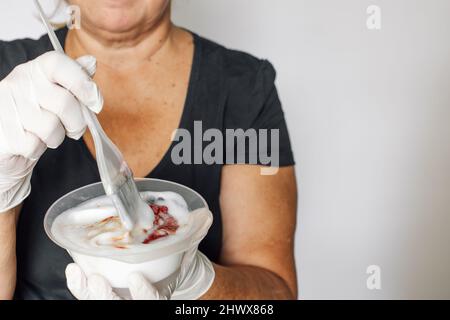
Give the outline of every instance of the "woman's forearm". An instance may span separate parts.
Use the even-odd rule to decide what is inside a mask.
[[[214,264],[216,276],[213,284],[209,291],[200,298],[203,300],[228,300],[241,299],[245,300],[249,299],[260,300],[289,299],[296,299],[296,293],[291,292],[286,282],[271,271],[256,267],[248,266],[237,266],[227,267]]]
[[[0,214],[0,300],[9,300],[13,298],[16,282],[16,229],[18,214],[21,208],[17,207],[4,213]]]

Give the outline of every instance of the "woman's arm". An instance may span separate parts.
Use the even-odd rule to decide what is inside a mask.
[[[270,176],[263,176],[260,172],[261,166],[237,165],[223,167],[221,187],[221,204],[223,227],[223,245],[220,266],[215,264],[216,278],[212,287],[201,299],[295,299],[297,295],[297,289],[294,256],[294,236],[296,221],[297,193],[294,167],[280,168],[277,174]]]
[[[8,211],[4,213],[0,214],[0,300],[9,300],[13,298],[16,282],[16,229],[17,221],[21,206],[19,206],[14,209]]]
[[[201,297],[201,300],[271,300],[284,299],[291,300],[296,299],[296,294],[294,294],[285,281],[273,272],[265,269],[252,266],[232,266],[226,267],[215,264],[214,267],[216,275],[213,285],[206,294]]]
[[[296,219],[296,187],[294,167],[281,168],[275,176],[260,176],[260,166],[235,165],[224,167],[222,174],[221,192],[220,196],[223,226],[223,245],[219,264],[214,265],[216,276],[210,289],[200,299],[296,299],[297,291],[293,244]],[[79,266],[71,263],[66,270],[68,287],[77,299],[84,300],[109,299],[120,299],[105,279],[97,275],[91,275],[92,278],[86,278]],[[134,274],[129,288],[135,300],[151,300],[160,298],[166,293],[157,291],[142,275]],[[204,277],[210,265],[200,258],[198,267],[203,267],[203,272],[186,272],[184,279],[179,279],[185,286],[183,290],[196,287],[201,280],[195,276]]]

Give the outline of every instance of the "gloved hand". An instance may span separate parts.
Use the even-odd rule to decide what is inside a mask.
[[[182,270],[175,280],[162,287],[157,287],[153,285],[140,273],[133,273],[128,276],[129,288],[132,300],[192,300],[197,299],[203,295],[211,286],[215,275],[213,267],[209,259],[196,249],[186,254],[182,266]],[[67,266],[66,271],[67,285],[72,294],[79,300],[120,300],[129,299],[129,297],[120,296],[111,286],[105,278],[96,274],[86,277],[80,267],[77,264],[73,263]]]
[[[63,141],[66,135],[71,138],[78,139],[82,136],[86,128],[86,124],[82,115],[80,102],[98,114],[103,105],[103,99],[97,86],[90,77],[95,72],[96,62],[95,58],[91,56],[85,56],[75,61],[63,54],[55,52],[48,52],[31,61],[16,67],[5,79],[0,82],[0,213],[16,207],[28,196],[31,190],[30,182],[32,171],[38,160],[47,148],[57,148]]]

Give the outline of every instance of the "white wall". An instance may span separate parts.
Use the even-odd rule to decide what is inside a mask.
[[[240,49],[271,60],[278,70],[278,84],[295,149],[300,187],[299,227],[296,243],[301,298],[450,298],[450,127],[447,123],[450,119],[450,1],[443,0],[175,0],[174,18],[177,23],[228,46]],[[38,21],[31,18],[28,0],[0,1],[0,39],[9,39],[27,35],[36,36],[44,31]],[[380,5],[382,12],[382,29],[377,32],[366,28],[366,9],[370,4]],[[371,291],[366,288],[366,267],[373,264],[381,266],[382,291]]]

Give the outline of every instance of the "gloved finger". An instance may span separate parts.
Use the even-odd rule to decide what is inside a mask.
[[[40,139],[48,147],[54,149],[58,147],[63,141],[66,133],[64,128],[60,121],[56,115],[50,112],[43,109],[33,110],[35,111],[27,110],[30,112],[26,115],[20,115],[21,117],[23,128],[28,132],[32,133]]]
[[[213,220],[213,216],[211,211],[209,209],[205,208],[201,208],[193,211],[189,214],[199,216],[198,221],[202,221],[202,225],[194,235],[191,240],[193,246],[198,245],[204,238],[208,232]]]
[[[47,148],[46,144],[41,141],[37,136],[29,132],[24,131],[22,134],[22,138],[20,138],[18,143],[15,148],[16,150],[14,154],[22,156],[27,159],[34,160],[38,160]]]
[[[170,299],[177,300],[194,300],[199,298],[205,294],[209,289],[211,287],[215,277],[215,270],[210,260],[203,254],[199,251],[197,251],[193,260],[186,273],[180,275],[180,280],[175,291]]]
[[[136,272],[129,275],[128,279],[129,287],[130,292],[133,300],[156,300],[165,299],[165,297],[161,297],[157,289],[150,283],[148,281],[142,274]]]
[[[53,82],[58,84],[70,91],[81,103],[85,105],[93,111],[97,113],[102,109],[103,103],[103,98],[98,87],[95,83],[83,69],[81,65],[64,54],[53,51],[42,55],[33,61],[33,66],[40,68],[50,82]]]
[[[46,81],[44,74],[38,70],[34,74],[33,81],[36,97],[41,108],[46,109],[57,116],[65,129],[65,134],[72,139],[79,139],[84,133],[86,129],[86,123],[82,114],[80,102],[68,91],[59,85]],[[44,123],[40,123],[41,127]]]
[[[86,55],[76,59],[77,63],[81,65],[82,66],[84,71],[92,78],[95,74],[97,65],[97,61],[95,57],[94,56]]]
[[[45,94],[49,100],[53,100],[52,92],[48,87],[54,86],[59,88],[59,90],[66,91],[62,88],[48,82],[43,74],[39,71],[30,77],[27,72],[16,72],[10,78],[14,80],[8,84],[14,101],[10,101],[11,105],[15,105],[15,108],[5,108],[4,112],[7,119],[17,119],[16,128],[21,128],[35,135],[50,148],[57,148],[62,142],[65,135],[65,130],[57,117],[53,114],[42,109],[39,105],[39,101],[36,101],[38,95]],[[37,80],[40,85],[31,89],[28,84],[30,78]]]
[[[67,286],[70,292],[79,300],[90,300],[89,292],[86,278],[83,272],[79,266],[74,263],[70,263],[72,264],[67,265],[65,272],[66,276],[66,280]]]
[[[105,278],[99,275],[94,274],[94,275],[89,276],[87,281],[88,283],[88,288],[90,300],[122,300],[113,290],[111,286]]]
[[[8,155],[19,155],[31,160],[36,160],[45,151],[46,147],[39,139],[39,138],[28,132],[24,131],[22,123],[19,117],[17,108],[11,108],[6,107],[1,108],[0,125],[0,133],[3,143],[1,152]],[[17,99],[22,99],[24,95],[23,94],[16,97],[14,93],[15,87],[12,82],[10,83],[5,80],[7,84],[6,86],[1,86],[0,93],[2,96],[2,102],[6,105],[15,105]],[[31,106],[30,102],[24,99],[23,103],[27,106],[27,108]]]

